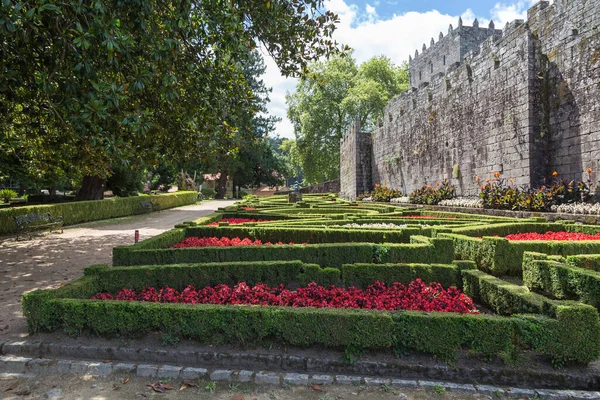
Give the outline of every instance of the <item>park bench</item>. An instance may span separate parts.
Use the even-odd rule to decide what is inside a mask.
[[[160,206],[150,201],[144,201],[140,203],[140,206],[144,211],[149,212],[158,211],[160,210]]]
[[[61,233],[63,232],[63,223],[62,216],[56,217],[49,213],[33,213],[13,217],[17,227],[17,240],[22,234],[42,230],[47,230],[54,231],[60,229]],[[32,238],[30,234],[28,238]]]

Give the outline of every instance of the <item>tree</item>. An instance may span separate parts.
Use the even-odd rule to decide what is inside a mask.
[[[406,63],[400,67],[394,65],[389,58],[382,56],[373,58],[357,67],[354,59],[350,56],[339,55],[326,62],[315,62],[309,66],[310,73],[300,79],[295,92],[287,95],[288,115],[294,126],[297,150],[305,178],[310,184],[339,178],[339,141],[353,120],[358,116],[364,129],[371,130],[376,126],[376,120],[383,115],[383,110],[390,99],[408,88],[408,73]]]
[[[167,3],[161,0],[56,0],[16,1],[0,0],[0,126],[15,142],[9,146],[16,153],[21,151],[20,164],[32,176],[47,170],[68,170],[75,175],[84,177],[78,199],[100,198],[112,165],[119,163],[133,167],[157,165],[161,157],[210,159],[216,152],[235,151],[231,140],[238,131],[229,116],[250,105],[253,95],[236,64],[237,60],[260,42],[274,58],[285,75],[301,74],[311,59],[332,54],[339,49],[331,37],[337,17],[330,12],[321,12],[322,0],[242,1],[198,0]]]
[[[297,184],[302,183],[304,176],[301,165],[301,159],[295,139],[284,139],[279,146],[279,155],[283,158],[285,166],[284,173],[288,180],[288,185]]]

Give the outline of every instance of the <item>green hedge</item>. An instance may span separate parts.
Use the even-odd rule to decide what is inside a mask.
[[[387,242],[394,243],[409,243],[411,235],[421,235],[421,228],[417,226],[395,230],[383,229],[376,230],[360,229],[311,228],[291,227],[271,227],[264,223],[247,226],[243,225],[234,225],[213,227],[209,226],[199,226],[189,227],[186,232],[186,237],[210,237],[249,238],[253,240],[259,239],[263,242],[306,243],[314,244],[321,243],[335,243],[358,242],[383,243]]]
[[[359,263],[351,264],[346,264],[341,267],[343,283],[346,287],[352,286],[361,287],[365,287],[377,280],[390,284],[397,282],[407,284],[418,278],[422,279],[427,284],[434,282],[438,282],[445,288],[452,286],[462,288],[462,279],[461,270],[466,269],[476,269],[475,263],[469,262],[459,263],[450,265],[446,264],[376,264],[363,264]]]
[[[600,309],[600,273],[596,271],[579,268],[571,265],[556,261],[544,254],[526,252],[524,256],[523,267],[523,277],[524,285],[533,290],[539,291],[558,299],[578,300],[585,303]]]
[[[515,347],[527,346],[558,361],[576,361],[586,363],[594,360],[598,355],[599,334],[596,314],[592,315],[584,308],[556,307],[557,319],[540,316],[519,316],[507,318],[489,315],[464,315],[449,313],[394,312],[359,310],[242,306],[194,305],[85,300],[79,299],[61,298],[57,290],[40,290],[24,295],[23,308],[31,333],[63,329],[74,336],[88,331],[103,336],[137,336],[156,331],[165,332],[200,341],[214,343],[259,344],[272,340],[279,340],[290,345],[305,346],[321,345],[336,348],[389,349],[410,349],[430,353],[447,360],[454,359],[458,349],[469,349],[491,355],[499,353],[512,353]]]
[[[591,306],[575,302],[550,300],[543,296],[529,292],[527,288],[504,281],[476,270],[463,270],[463,291],[476,301],[480,301],[502,315],[511,315],[516,316],[520,313],[532,313],[545,315],[546,318],[527,316],[519,316],[525,323],[517,325],[518,334],[535,350],[560,362],[569,361],[590,362],[596,360],[600,355],[600,323],[597,310]]]
[[[522,272],[523,255],[525,251],[564,256],[582,254],[592,254],[600,252],[600,241],[510,241],[501,237],[484,237],[480,238],[456,234],[462,228],[457,228],[451,233],[439,233],[437,237],[453,239],[457,259],[471,260],[475,261],[480,269],[487,271],[496,276],[509,275],[520,276]]]
[[[181,264],[205,262],[256,261],[300,260],[306,263],[311,263],[326,267],[339,267],[344,264],[355,263],[406,263],[449,264],[454,260],[454,252],[451,239],[431,239],[426,237],[412,236],[410,244],[396,244],[386,243],[382,244],[366,243],[330,243],[324,244],[222,247],[149,249],[145,248],[146,244],[142,242],[137,245],[126,247],[114,247],[113,252],[113,266],[148,265]],[[165,241],[172,240],[178,231],[164,234]],[[165,238],[167,234],[174,235],[169,239]],[[156,245],[156,240],[149,245]]]
[[[567,263],[575,267],[591,270],[595,271],[600,272],[600,254],[589,254],[587,255],[575,255],[567,257]]]
[[[291,288],[305,285],[313,281],[320,285],[367,287],[377,280],[390,284],[397,282],[408,284],[418,278],[428,283],[439,282],[443,287],[462,286],[461,270],[475,268],[474,263],[439,264],[346,264],[339,268],[323,268],[316,264],[307,264],[300,261],[258,261],[252,262],[201,263],[128,267],[109,267],[105,265],[95,265],[85,269],[85,278],[73,284],[73,289],[87,284],[88,279],[95,288],[95,292],[108,292],[115,293],[124,287],[139,291],[147,287],[161,288],[167,285],[180,291],[191,284],[198,288],[217,285],[221,283],[233,286],[241,281],[251,285],[261,282],[271,286],[282,284]],[[88,298],[89,291],[85,291],[83,298]],[[80,292],[69,292],[71,297]]]
[[[17,207],[6,209],[0,209],[0,234],[17,232],[17,228],[13,218],[15,216],[36,213],[50,213],[54,216],[62,216],[65,225],[71,225],[86,222],[113,218],[145,213],[146,211],[140,206],[140,202],[150,201],[158,206],[160,210],[192,204],[197,201],[197,192],[181,192],[150,196],[144,196],[121,198],[115,198],[93,201],[85,201],[54,204]]]

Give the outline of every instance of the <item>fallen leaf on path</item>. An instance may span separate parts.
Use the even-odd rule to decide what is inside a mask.
[[[146,386],[148,386],[154,390],[155,392],[164,393],[165,391],[165,390],[160,383],[155,383],[157,384],[150,384]]]
[[[240,395],[239,395],[232,397],[232,400],[242,400],[244,399],[244,395],[242,394]]]
[[[195,382],[191,381],[184,381],[181,386],[179,390],[183,390],[189,387],[195,387],[198,385]]]
[[[109,363],[112,361],[110,360],[102,360],[102,363]]]
[[[320,391],[322,390],[320,386],[316,385],[312,384],[314,385],[311,385],[311,388],[316,391]]]
[[[125,378],[122,382],[122,384],[126,384],[130,381],[130,377]]]

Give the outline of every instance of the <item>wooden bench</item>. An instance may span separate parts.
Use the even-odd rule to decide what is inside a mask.
[[[52,216],[50,213],[35,213],[31,214],[27,214],[13,217],[17,227],[17,239],[24,233],[30,233],[35,231],[44,230],[56,231],[60,229],[61,233],[63,232],[63,221],[61,216],[57,217]],[[32,238],[30,234],[28,238]]]
[[[140,203],[140,206],[144,211],[149,212],[158,211],[160,210],[160,206],[150,201],[144,201]]]

